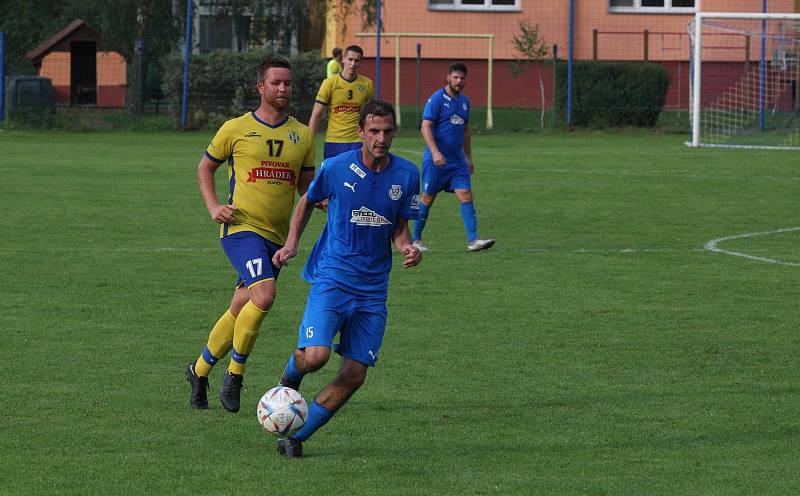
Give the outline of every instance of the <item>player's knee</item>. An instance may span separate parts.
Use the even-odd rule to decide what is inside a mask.
[[[250,291],[250,301],[260,309],[266,311],[270,310],[274,303],[276,295],[274,288],[274,285],[270,285],[267,283],[263,283],[253,287]]]
[[[331,351],[330,348],[322,346],[310,346],[303,349],[302,368],[304,373],[308,373],[316,371],[323,367],[327,362],[329,360]]]
[[[234,317],[238,317],[239,313],[249,300],[249,296],[247,290],[242,288],[241,290],[237,289],[231,301],[230,308],[231,313]]]
[[[473,200],[473,196],[471,190],[457,190],[456,193],[460,203],[465,203],[474,201]]]

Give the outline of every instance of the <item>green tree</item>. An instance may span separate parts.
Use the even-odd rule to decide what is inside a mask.
[[[340,4],[339,17],[340,23],[342,27],[342,33],[346,35],[347,23],[347,19],[351,16],[355,15],[361,18],[361,29],[365,31],[377,24],[377,0],[341,0]],[[386,6],[382,4],[382,10],[385,10]],[[384,31],[386,26],[382,26]]]
[[[12,1],[0,1],[0,29],[7,33],[8,43],[8,65],[10,73],[31,73],[34,68],[25,58],[25,53],[34,48],[75,19],[83,19],[103,34],[101,49],[114,49],[130,60],[134,53],[136,40],[143,40],[152,58],[168,53],[176,46],[178,39],[178,23],[173,14],[171,0],[24,0]]]
[[[544,129],[545,101],[545,93],[543,81],[540,68],[542,62],[546,61],[549,52],[547,43],[540,34],[538,25],[534,25],[530,20],[522,18],[519,22],[520,33],[514,35],[512,42],[515,50],[515,58],[509,66],[509,70],[514,77],[521,75],[530,65],[533,65],[538,81],[541,97],[542,107],[540,115],[540,125]]]
[[[15,1],[5,0],[0,2],[0,31],[6,32],[6,69],[9,74],[26,73],[33,73],[34,67],[25,58],[25,54],[64,26],[61,17],[63,2],[44,0],[36,2],[30,1]]]

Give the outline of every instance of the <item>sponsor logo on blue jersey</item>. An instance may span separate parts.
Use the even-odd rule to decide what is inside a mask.
[[[363,206],[358,209],[351,211],[351,217],[350,222],[360,226],[378,227],[390,224],[390,223],[386,218],[364,206]]]
[[[354,163],[351,163],[350,168],[353,171],[362,179],[364,179],[366,175],[366,173]]]

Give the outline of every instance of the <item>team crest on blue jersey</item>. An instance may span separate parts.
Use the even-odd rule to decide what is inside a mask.
[[[350,222],[362,226],[378,227],[390,224],[390,223],[386,218],[364,206],[351,212],[351,217]]]
[[[398,200],[402,197],[402,192],[401,185],[392,185],[389,191],[389,197],[393,200]]]
[[[298,134],[293,130],[288,133],[288,137],[291,142],[295,144],[297,144],[300,140],[300,138]]]
[[[419,209],[419,201],[420,195],[413,195],[411,199],[411,204],[410,208],[413,209]]]

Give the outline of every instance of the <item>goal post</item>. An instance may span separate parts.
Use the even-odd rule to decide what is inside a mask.
[[[695,146],[750,148],[800,149],[800,13],[743,13],[699,12],[689,24],[692,66],[691,118],[692,140],[686,144]]]

